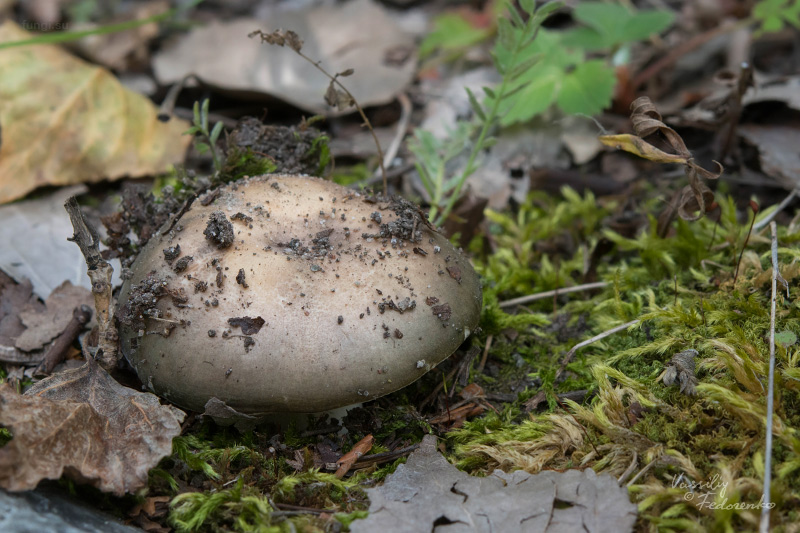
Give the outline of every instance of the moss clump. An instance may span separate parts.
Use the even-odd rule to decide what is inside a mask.
[[[641,507],[640,526],[666,529],[725,530],[757,527],[762,486],[771,268],[767,237],[754,234],[744,255],[736,282],[733,275],[747,227],[739,224],[733,200],[722,199],[720,220],[676,221],[668,238],[658,237],[654,218],[637,236],[623,236],[602,224],[602,216],[613,217],[612,206],[601,206],[568,192],[561,202],[532,195],[515,216],[492,213],[493,240],[503,248],[483,256],[478,267],[486,279],[488,305],[482,325],[495,339],[488,357],[504,361],[509,350],[530,347],[521,355],[534,367],[540,388],[548,394],[547,413],[525,413],[525,392],[500,415],[489,414],[450,434],[459,465],[476,474],[496,468],[536,471],[545,468],[591,468],[633,481],[631,491]],[[800,401],[800,351],[795,341],[800,322],[800,308],[793,280],[800,276],[796,249],[780,249],[781,275],[790,282],[790,292],[778,295],[778,331],[786,331],[787,346],[778,344],[773,465],[773,526],[795,523],[800,496],[796,474],[800,466]],[[538,301],[525,306],[522,317],[556,311],[568,317],[567,324],[585,316],[585,329],[578,340],[558,338],[559,329],[522,327],[510,338],[502,333],[510,324],[496,305],[499,301],[585,281],[588,272],[609,284],[599,293]],[[689,348],[696,350],[696,395],[688,396],[661,380],[672,355]],[[639,320],[626,331],[593,343],[579,352],[563,373],[554,372],[565,352],[579,341],[631,320]],[[555,394],[586,387],[589,402],[555,401]],[[796,230],[779,228],[779,243],[797,241]],[[602,239],[614,245],[599,254]],[[480,243],[473,243],[473,252],[481,253]],[[559,248],[553,242],[572,243]],[[576,226],[576,216],[586,222]]]

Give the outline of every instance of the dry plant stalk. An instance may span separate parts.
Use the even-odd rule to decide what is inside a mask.
[[[678,133],[663,122],[660,113],[648,97],[639,97],[631,104],[631,120],[635,134],[603,135],[598,138],[605,145],[624,150],[646,159],[661,163],[676,163],[684,165],[689,184],[675,194],[658,218],[657,234],[664,238],[676,214],[685,220],[693,221],[701,218],[714,204],[714,195],[704,180],[718,179],[724,170],[721,164],[716,162],[719,172],[715,173],[704,169],[695,163],[691,153]],[[667,153],[643,139],[658,132],[664,137],[674,153]]]
[[[115,367],[118,361],[118,333],[114,324],[114,303],[112,293],[112,281],[113,267],[102,258],[99,249],[100,238],[96,230],[85,220],[75,197],[71,196],[65,203],[65,208],[70,218],[74,232],[70,240],[78,245],[85,259],[87,266],[87,272],[92,284],[92,291],[95,302],[95,310],[98,323],[98,348],[95,354],[95,358],[104,369],[109,370]]]
[[[363,109],[349,90],[339,81],[339,77],[346,77],[354,74],[354,69],[350,68],[333,76],[320,65],[321,61],[315,61],[302,52],[303,40],[294,32],[290,30],[275,30],[269,34],[259,30],[250,33],[248,37],[260,36],[262,43],[280,46],[287,46],[304,59],[310,63],[330,80],[329,85],[324,96],[326,103],[333,107],[338,107],[340,110],[355,107],[363,120],[363,124],[369,130],[377,149],[378,159],[383,181],[383,194],[387,196],[387,175],[384,163],[384,155],[376,134]]]

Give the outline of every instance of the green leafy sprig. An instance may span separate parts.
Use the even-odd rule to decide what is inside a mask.
[[[193,108],[193,124],[184,134],[196,136],[195,147],[200,154],[210,153],[213,161],[214,169],[218,172],[222,170],[222,162],[217,153],[216,144],[223,129],[223,124],[220,120],[209,131],[209,100],[205,99],[202,103],[195,102]]]

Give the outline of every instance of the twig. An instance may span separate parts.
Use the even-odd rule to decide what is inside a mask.
[[[73,310],[73,317],[60,335],[55,340],[46,353],[42,361],[36,369],[34,374],[42,374],[49,375],[58,364],[64,360],[68,348],[73,343],[85,326],[90,320],[92,316],[92,311],[90,307],[86,305],[80,305]]]
[[[762,499],[762,509],[759,533],[769,533],[770,500],[772,449],[773,414],[774,408],[774,382],[775,360],[775,329],[776,315],[777,283],[779,272],[777,253],[777,226],[773,220],[770,224],[772,240],[771,251],[773,272],[772,277],[769,345],[770,349],[766,419],[766,433],[763,494]]]
[[[333,514],[338,511],[334,509],[320,509],[289,504],[283,503],[274,503],[270,504],[276,509],[280,509],[283,511],[276,511],[270,514],[270,516],[290,516],[306,514],[319,514],[326,513]]]
[[[737,262],[733,282],[735,286],[737,280],[741,262],[744,252],[749,242],[750,237],[752,233],[755,219],[759,210],[758,204],[751,200],[750,202],[750,206],[753,212],[753,215],[749,229],[744,243]]]
[[[68,239],[78,245],[85,259],[87,266],[87,273],[91,281],[98,324],[98,349],[95,356],[101,366],[107,370],[116,366],[118,359],[118,335],[114,323],[114,308],[111,283],[113,267],[102,258],[99,249],[99,234],[84,218],[76,199],[73,195],[65,202],[65,208],[70,218],[74,231],[73,237]]]
[[[633,458],[631,463],[629,466],[622,474],[618,479],[618,484],[622,485],[628,477],[632,474],[635,469],[638,462],[638,454],[634,449],[633,454]]]
[[[734,31],[742,27],[745,27],[752,23],[752,19],[745,19],[736,23],[728,24],[723,24],[683,42],[682,44],[674,48],[666,55],[635,76],[631,83],[631,87],[636,91],[641,85],[672,65],[688,53],[696,49],[720,35]]]
[[[408,96],[404,93],[400,93],[397,98],[401,106],[401,116],[398,122],[396,133],[383,158],[383,164],[384,168],[390,167],[392,161],[396,156],[407,132],[409,122],[411,117],[412,105]],[[379,168],[375,173],[375,177],[382,176]],[[384,170],[382,175],[386,176],[386,171]]]
[[[603,339],[609,336],[624,330],[640,322],[641,320],[637,319],[605,331],[591,338],[577,344],[565,354],[554,377],[553,383],[556,383],[558,379],[572,360],[576,352],[581,348]],[[530,411],[536,408],[539,404],[545,400],[546,396],[546,391],[540,390],[535,396],[525,402],[525,408]]]
[[[651,461],[641,470],[628,482],[626,486],[629,487],[631,486],[644,474],[655,464],[660,457],[660,456],[655,458]]]
[[[753,227],[754,231],[758,231],[767,226],[777,215],[779,213],[786,208],[797,195],[800,194],[800,189],[794,188],[789,194],[777,207],[775,210],[762,220],[756,223],[755,223]]]
[[[510,307],[552,297],[558,295],[565,294],[587,290],[592,290],[606,287],[609,282],[600,281],[602,282],[597,282],[569,287],[533,294],[505,301],[499,303],[499,308]]]
[[[354,465],[354,468],[360,469],[375,464],[379,464],[395,460],[396,459],[408,455],[419,447],[419,444],[415,444],[404,448],[392,451],[379,453],[377,454],[365,455],[359,458]]]
[[[175,107],[178,97],[188,81],[192,79],[198,81],[195,74],[188,74],[171,86],[160,106],[157,116],[158,120],[162,122],[166,122],[170,120],[175,111]],[[192,115],[191,110],[189,110],[189,114]],[[191,120],[191,115],[188,119]]]
[[[354,445],[351,451],[341,457],[336,463],[338,467],[335,473],[335,476],[340,479],[348,472],[359,458],[371,450],[375,439],[371,433]]]
[[[487,361],[489,352],[493,341],[493,335],[491,334],[487,336],[486,343],[481,360],[477,369],[476,372],[478,375],[482,374],[484,368]]]

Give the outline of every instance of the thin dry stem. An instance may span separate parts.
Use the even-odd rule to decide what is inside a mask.
[[[97,231],[85,220],[75,197],[71,196],[65,203],[65,208],[69,215],[75,233],[69,240],[76,243],[79,247],[85,259],[87,266],[87,272],[92,284],[92,291],[95,302],[95,309],[98,325],[98,349],[94,357],[104,369],[109,370],[117,365],[118,357],[118,334],[114,324],[114,303],[112,293],[112,281],[113,267],[102,258],[99,249],[100,240]]]
[[[772,240],[771,248],[772,268],[770,326],[769,344],[770,350],[766,418],[766,437],[765,450],[764,479],[762,502],[763,501],[759,533],[768,533],[769,529],[770,497],[772,452],[772,442],[774,399],[775,346],[776,301],[777,297],[777,282],[779,275],[779,269],[777,255],[778,244],[777,239],[777,226],[773,220],[770,224]]]
[[[504,301],[499,303],[499,307],[501,308],[524,304],[539,300],[548,298],[563,294],[603,288],[607,286],[609,282],[595,282],[582,285],[557,289],[549,291],[528,295],[513,299]]]
[[[341,89],[350,99],[353,105],[357,110],[370,133],[376,146],[378,154],[378,159],[383,181],[383,193],[386,197],[388,190],[388,180],[384,162],[384,155],[378,138],[372,126],[363,109],[351,92],[339,81],[338,76],[334,76],[329,73],[319,64],[299,50],[294,50],[298,55],[310,63],[327,77]]]

